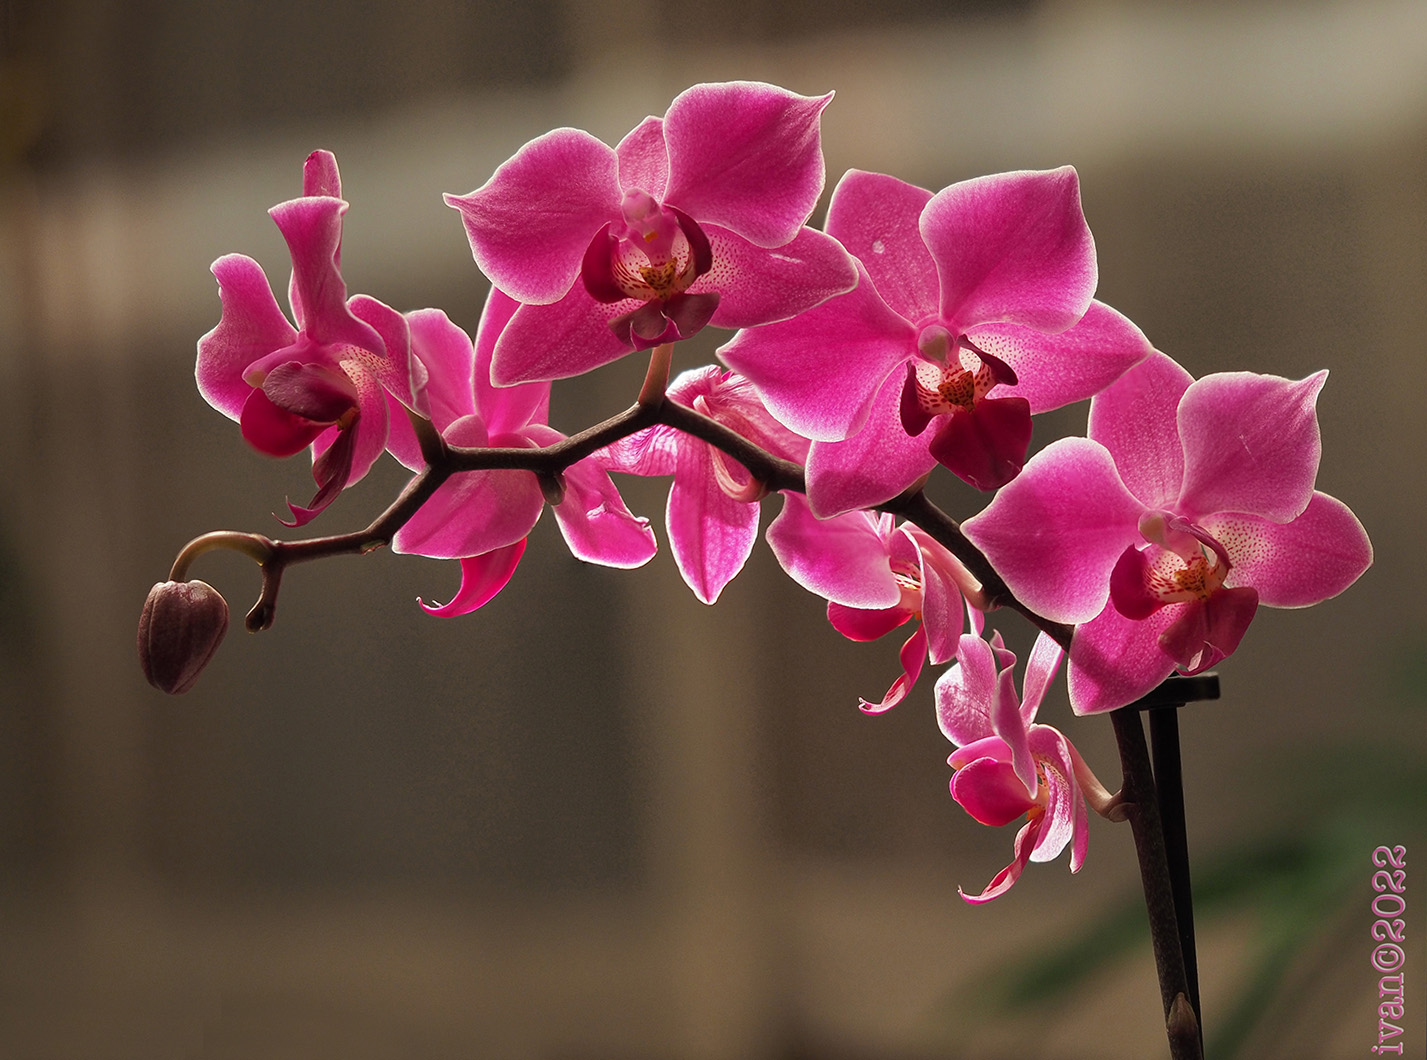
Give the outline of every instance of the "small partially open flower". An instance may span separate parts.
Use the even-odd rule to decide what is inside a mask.
[[[149,592],[140,619],[137,642],[140,663],[150,684],[168,694],[180,694],[191,688],[222,642],[228,623],[228,608],[223,596],[202,580],[184,582],[167,581],[156,584]]]

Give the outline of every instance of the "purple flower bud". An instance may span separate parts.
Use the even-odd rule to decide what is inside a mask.
[[[228,625],[228,607],[223,597],[206,582],[195,580],[181,583],[168,581],[156,584],[149,592],[140,619],[137,642],[140,663],[150,684],[168,694],[180,694],[190,689],[221,643]]]

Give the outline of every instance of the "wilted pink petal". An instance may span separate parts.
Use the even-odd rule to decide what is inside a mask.
[[[1014,845],[1014,859],[994,877],[983,891],[975,895],[970,895],[959,889],[960,896],[969,903],[979,904],[993,900],[1008,891],[1022,873],[1029,861],[1043,824],[1043,817],[1034,817],[1017,834]]]
[[[429,605],[418,599],[420,606],[430,614],[440,617],[451,617],[470,613],[485,605],[505,587],[513,575],[525,550],[527,542],[524,538],[512,544],[481,555],[461,558],[462,583],[456,595],[446,605]]]

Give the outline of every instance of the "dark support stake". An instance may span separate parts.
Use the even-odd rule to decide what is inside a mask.
[[[1188,702],[1219,699],[1218,675],[1212,674],[1171,678],[1132,706],[1148,712],[1153,769],[1182,952],[1188,985],[1188,999],[1196,1015],[1202,1048],[1202,1017],[1197,968],[1192,890],[1189,862],[1177,710]]]

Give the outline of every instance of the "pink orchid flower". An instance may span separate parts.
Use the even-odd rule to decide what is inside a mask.
[[[740,464],[713,446],[679,430],[660,425],[639,432],[608,447],[606,461],[611,470],[644,476],[673,475],[665,513],[670,544],[680,575],[702,603],[712,604],[745,564],[757,539],[760,501],[767,491]],[[806,458],[808,442],[773,420],[746,380],[712,365],[681,374],[667,389],[667,397],[730,428],[774,455],[801,464]]]
[[[953,797],[977,822],[998,827],[1024,817],[1027,821],[1015,838],[1013,860],[977,895],[960,894],[968,903],[984,903],[1002,895],[1015,883],[1029,862],[1051,861],[1071,844],[1070,871],[1079,872],[1088,846],[1087,794],[1101,811],[1109,808],[1113,799],[1090,771],[1068,739],[1053,727],[1034,723],[1037,711],[1059,667],[1063,650],[1043,632],[1038,638],[1026,663],[1023,698],[1018,698],[1013,677],[1015,655],[1004,646],[998,631],[989,642],[982,637],[980,615],[971,613],[974,632],[961,635],[957,663],[936,682],[937,716],[942,733],[958,748],[947,760],[955,771],[950,786]]]
[[[498,389],[489,384],[490,357],[498,336],[518,305],[493,288],[480,322],[475,343],[440,310],[428,309],[408,314],[412,345],[413,408],[431,421],[449,445],[539,448],[565,437],[546,424],[550,389],[548,382]],[[527,536],[543,512],[545,499],[535,474],[522,469],[459,472],[446,481],[395,536],[392,551],[461,560],[463,582],[456,596],[444,606],[421,606],[439,616],[463,615],[484,605],[509,582],[525,549]],[[599,459],[589,456],[565,469],[563,500],[553,507],[557,523],[572,553],[580,560],[629,569],[649,561],[657,548],[647,520],[631,515]],[[416,470],[424,465],[417,437],[406,419],[393,424],[388,446],[401,463]]]
[[[1081,715],[1109,710],[1137,700],[1176,670],[1196,674],[1233,653],[1259,605],[1305,607],[1341,593],[1369,567],[1373,551],[1362,525],[1343,503],[1314,489],[1321,448],[1315,403],[1327,372],[1298,381],[1243,372],[1214,374],[1197,381],[1170,358],[1157,352],[1092,401],[1087,439],[1060,439],[1030,460],[1023,474],[963,527],[1024,604],[1053,621],[1079,624],[1071,644],[1069,682],[1072,707]]]
[[[529,142],[474,193],[445,199],[461,213],[476,262],[497,287],[523,304],[497,344],[491,373],[497,385],[576,376],[639,349],[687,338],[707,324],[735,328],[785,319],[853,286],[857,279],[851,259],[836,241],[804,225],[824,185],[819,119],[832,94],[814,99],[758,82],[695,85],[676,97],[664,118],[649,117],[613,148],[580,129],[559,129]]]
[[[1132,322],[1092,298],[1097,274],[1093,243],[1082,213],[1076,172],[1068,166],[1055,171],[1005,173],[955,184],[935,194],[888,176],[851,170],[834,189],[825,228],[859,260],[862,278],[856,288],[791,320],[742,331],[718,353],[725,363],[751,379],[777,418],[815,441],[808,460],[809,496],[814,511],[823,516],[886,502],[940,463],[983,491],[997,488],[1015,476],[1024,462],[1031,433],[1031,415],[1092,396],[1149,353],[1150,346]]]
[[[913,688],[927,659],[938,665],[953,658],[962,628],[962,597],[980,598],[980,586],[953,555],[919,528],[906,524],[895,528],[892,516],[865,511],[850,512],[824,521],[814,517],[804,497],[789,494],[783,510],[766,531],[768,543],[786,572],[801,586],[828,600],[828,619],[837,631],[852,641],[872,641],[916,618],[920,624],[900,650],[902,672],[877,704],[859,699],[860,708],[866,713],[882,713],[900,703]]]
[[[289,246],[293,266],[289,294],[296,330],[282,313],[260,265],[244,255],[232,254],[217,259],[211,269],[219,283],[222,311],[219,324],[199,340],[196,374],[199,391],[214,408],[240,423],[244,438],[256,449],[272,456],[290,456],[312,445],[317,492],[308,508],[289,504],[295,526],[307,523],[367,472],[386,446],[391,400],[409,402],[409,340],[403,316],[379,301],[360,295],[349,300],[340,269],[341,220],[349,205],[343,200],[335,157],[328,151],[315,151],[305,160],[302,197],[275,206],[269,211]]]

